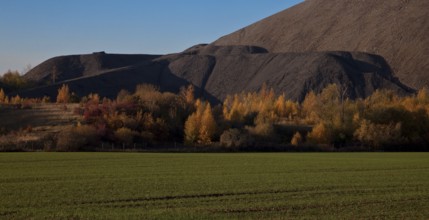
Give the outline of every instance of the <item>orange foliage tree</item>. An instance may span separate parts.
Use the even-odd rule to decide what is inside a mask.
[[[196,111],[189,116],[185,123],[184,129],[185,137],[185,143],[191,145],[197,143],[204,144],[202,145],[210,144],[216,132],[217,125],[212,112],[211,105],[208,103],[204,103],[199,100],[195,102]]]
[[[3,89],[1,87],[0,89],[0,103],[5,103],[6,98],[7,98],[5,94]]]
[[[70,93],[68,85],[65,84],[64,83],[60,89],[58,89],[57,102],[58,103],[69,103],[70,99]]]

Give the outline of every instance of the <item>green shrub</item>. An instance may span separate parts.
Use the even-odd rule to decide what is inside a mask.
[[[251,146],[255,143],[253,139],[247,132],[243,132],[237,129],[230,129],[225,131],[224,131],[220,137],[220,141],[221,145],[228,148],[247,147]]]

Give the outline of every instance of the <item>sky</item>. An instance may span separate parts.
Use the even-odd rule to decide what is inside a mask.
[[[112,53],[165,54],[179,52],[196,44],[212,42],[222,36],[230,33],[299,3],[304,0],[0,0],[0,75],[10,69],[22,72],[29,64],[33,67],[54,56],[90,53],[100,51]]]

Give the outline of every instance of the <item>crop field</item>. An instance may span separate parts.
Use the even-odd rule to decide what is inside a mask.
[[[227,153],[223,154],[115,153],[1,153],[0,158],[0,219],[178,219],[273,218],[313,218],[326,219],[339,218],[343,219],[370,218],[429,219],[429,153]]]

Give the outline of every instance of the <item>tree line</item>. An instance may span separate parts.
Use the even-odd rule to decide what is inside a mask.
[[[212,104],[196,97],[193,85],[182,88],[179,94],[159,91],[157,87],[150,85],[139,85],[133,93],[123,90],[113,99],[101,98],[96,93],[80,98],[73,95],[66,84],[58,90],[57,103],[80,102],[74,113],[83,117],[80,122],[59,133],[56,138],[56,149],[66,151],[91,150],[105,143],[117,145],[124,149],[173,145],[197,147],[201,149],[212,147],[234,150],[262,150],[266,149],[285,150],[354,150],[377,151],[383,150],[400,151],[418,151],[429,150],[429,95],[427,89],[422,89],[412,96],[402,97],[389,90],[378,90],[365,99],[350,100],[344,97],[345,89],[333,84],[328,86],[319,94],[310,91],[301,103],[287,99],[285,94],[275,94],[273,90],[264,86],[257,92],[247,92],[229,95],[222,104],[212,106]],[[5,95],[0,92],[0,104]]]

